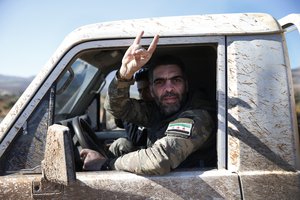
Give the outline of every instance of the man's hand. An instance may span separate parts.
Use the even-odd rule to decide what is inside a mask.
[[[90,171],[94,171],[101,170],[102,165],[105,163],[106,160],[107,159],[98,152],[90,149],[82,149],[80,153],[80,156],[83,161],[83,170]]]
[[[144,33],[142,30],[137,36],[134,41],[132,45],[128,48],[122,60],[122,65],[119,72],[120,78],[128,80],[130,80],[135,72],[137,71],[149,61],[152,55],[156,48],[159,38],[158,34],[155,36],[148,49],[147,50],[143,48],[140,44],[141,39]]]

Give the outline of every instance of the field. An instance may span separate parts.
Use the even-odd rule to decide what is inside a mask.
[[[15,95],[0,95],[0,119],[3,119],[6,115],[17,100],[19,97]]]

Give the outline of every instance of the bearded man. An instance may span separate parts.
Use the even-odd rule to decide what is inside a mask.
[[[146,127],[148,131],[148,139],[147,148],[132,152],[116,158],[107,158],[97,152],[87,149],[81,150],[81,155],[84,161],[83,170],[101,170],[108,169],[128,171],[136,174],[155,175],[160,175],[165,174],[176,168],[183,167],[216,167],[215,125],[214,111],[204,99],[202,95],[194,91],[189,91],[187,78],[184,65],[179,58],[173,56],[167,55],[159,57],[154,61],[150,65],[149,77],[151,94],[154,99],[153,102],[138,101],[129,97],[129,91],[130,85],[134,82],[133,77],[134,73],[143,67],[151,58],[156,48],[159,39],[156,35],[147,50],[141,47],[140,42],[144,32],[141,32],[136,38],[133,43],[126,52],[122,60],[122,66],[110,84],[104,108],[117,118]]]

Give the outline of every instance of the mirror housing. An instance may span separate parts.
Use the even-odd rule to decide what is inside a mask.
[[[76,181],[76,175],[74,157],[73,144],[69,130],[69,128],[65,126],[55,124],[50,126],[49,127],[47,133],[46,144],[44,158],[42,162],[42,168],[43,178],[48,181],[60,184],[67,185]]]

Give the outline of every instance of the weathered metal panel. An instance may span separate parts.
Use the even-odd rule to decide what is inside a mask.
[[[107,199],[240,199],[240,194],[237,176],[236,174],[229,173],[224,170],[219,171],[213,170],[212,171],[200,172],[174,172],[165,176],[155,177],[157,176],[147,177],[139,176],[124,172],[113,172],[77,173],[78,182],[72,187],[65,188],[65,198],[71,198],[83,193],[88,194],[90,198]]]
[[[257,200],[261,199],[265,200],[266,199],[277,199],[284,200],[282,199],[291,200],[299,200],[300,196],[300,174],[298,173],[281,172],[275,171],[271,172],[257,171],[241,173],[240,174],[243,187],[243,193],[244,199],[253,199]]]
[[[289,85],[288,84],[288,69],[285,63],[283,48],[281,41],[281,34],[274,35],[243,37],[233,36],[228,38],[228,121],[229,145],[228,149],[229,157],[229,168],[235,171],[260,170],[292,170],[296,168],[296,142],[294,136],[293,111],[291,110]]]
[[[140,176],[125,172],[115,171],[101,172],[77,173],[77,182],[69,186],[63,186],[48,182],[41,183],[41,175],[10,175],[0,177],[0,199],[31,199],[32,196],[41,199],[49,199],[53,198],[64,199],[149,199],[235,199],[241,199],[237,175],[224,170],[207,171],[173,172],[164,176]]]
[[[32,181],[38,181],[41,177],[41,175],[34,176],[30,175],[22,175],[18,174],[20,175],[14,175],[0,176],[0,199],[31,199],[32,189]]]
[[[73,146],[73,141],[69,132],[69,128],[61,125],[54,124],[50,126],[47,133],[47,137],[44,160],[42,162],[42,169],[44,178],[49,181],[65,185],[68,185],[76,180],[75,169],[74,154],[72,146]]]
[[[169,17],[151,18],[127,20],[108,22],[93,24],[81,27],[75,30],[66,38],[65,42],[84,41],[89,40],[92,38],[122,38],[135,37],[138,31],[143,30],[145,31],[144,37],[152,37],[156,34],[163,36],[190,36],[195,35],[199,36],[204,35],[206,36],[211,35],[222,35],[261,34],[272,33],[281,31],[281,28],[274,18],[268,14],[256,13],[236,13],[234,14],[217,14],[205,15],[183,16]]]

